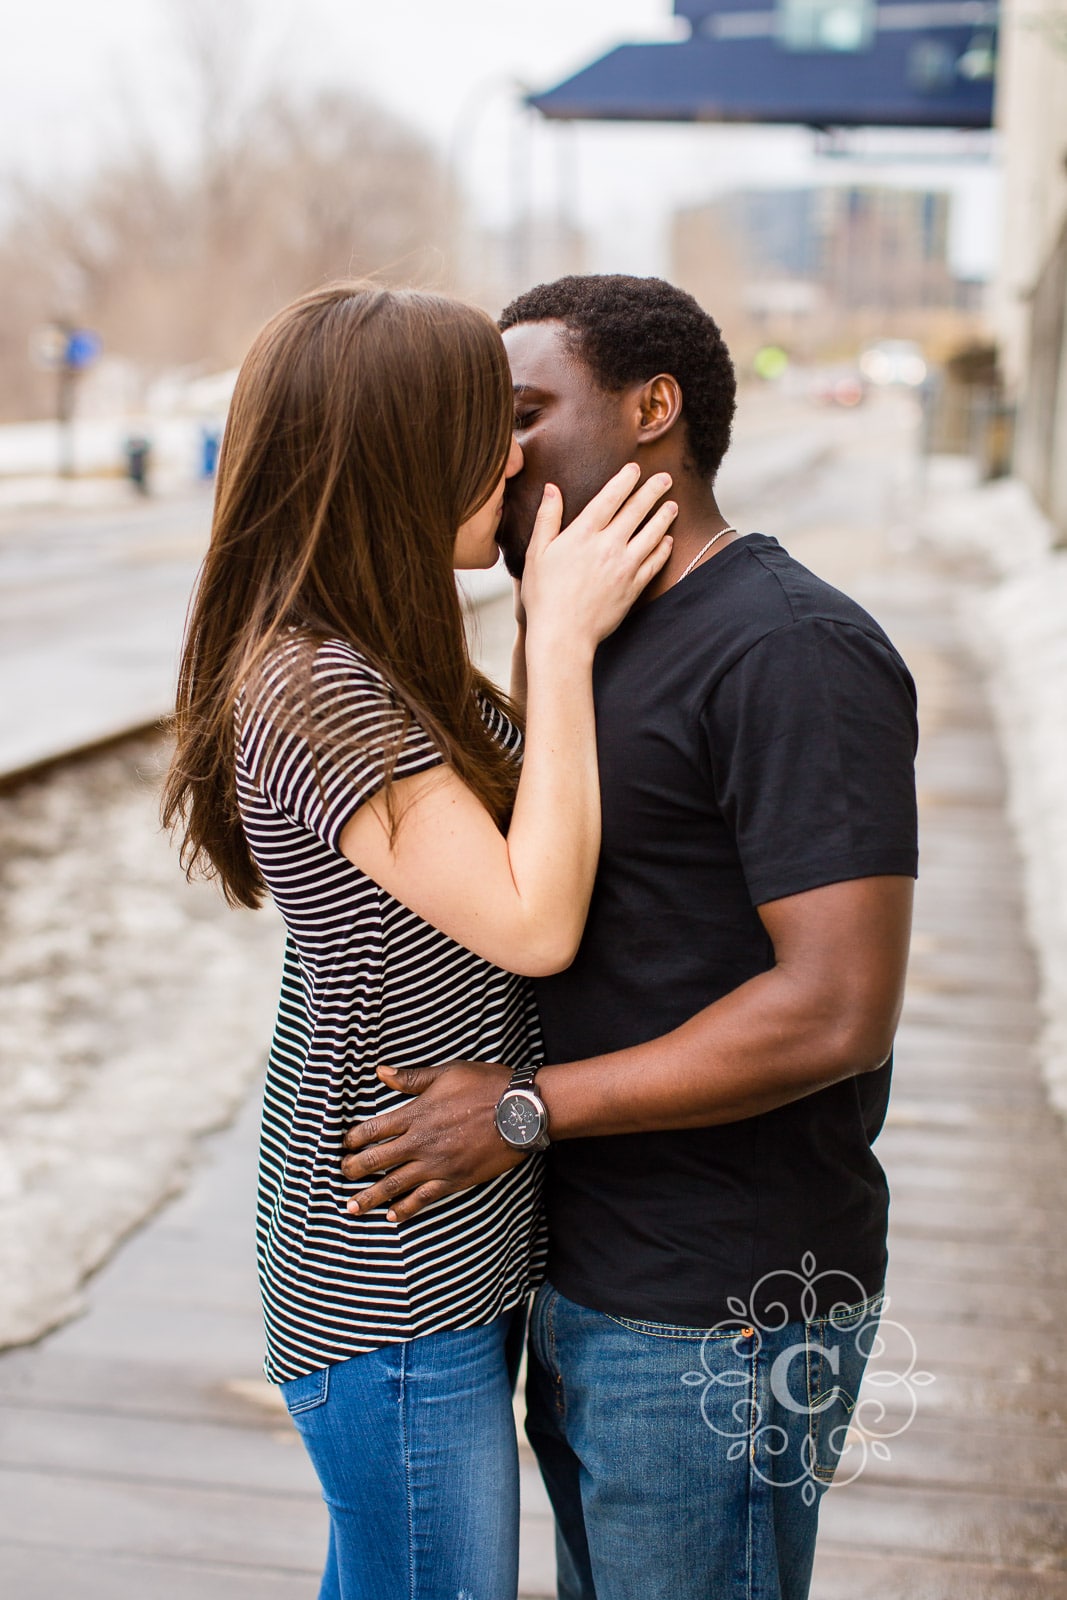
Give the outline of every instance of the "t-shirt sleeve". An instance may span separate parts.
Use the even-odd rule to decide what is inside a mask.
[[[917,740],[915,689],[904,662],[884,638],[855,625],[822,619],[805,619],[783,626],[754,644],[715,685],[703,712],[717,801],[734,837],[752,903],[757,905],[836,882],[876,875],[916,876],[918,851],[914,763]]]
[[[360,807],[383,787],[388,773],[397,780],[441,765],[443,757],[421,725],[405,710],[382,674],[347,644],[330,642],[318,647],[294,709],[294,696],[285,689],[289,673],[297,670],[294,652],[285,652],[271,664],[254,699],[242,706],[239,739],[241,755],[256,785],[269,804],[337,851],[343,828]]]

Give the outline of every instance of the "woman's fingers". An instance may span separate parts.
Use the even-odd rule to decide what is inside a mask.
[[[546,483],[535,519],[527,554],[527,560],[531,553],[535,556],[546,545],[558,535],[562,521],[563,505],[562,496],[557,486],[550,483]]]
[[[638,593],[642,592],[656,575],[666,564],[670,557],[673,547],[673,539],[668,535],[661,539],[648,556],[642,561],[635,574],[635,587]]]
[[[626,604],[632,604],[651,580],[667,564],[673,549],[673,537],[669,530],[678,513],[678,503],[671,501],[660,506],[635,533],[629,536],[620,544],[615,540],[612,560],[616,565],[616,571],[626,587]],[[603,535],[606,541],[609,533],[617,533],[614,527]]]
[[[665,472],[655,474],[631,489],[631,493],[620,497],[618,490],[626,487],[625,473],[635,482],[640,469],[635,467],[635,474],[628,467],[614,477],[568,526],[567,532],[608,533],[625,540],[635,531],[671,487],[673,478]]]
[[[639,485],[616,513],[605,531],[624,540],[629,539],[659,504],[672,485],[672,477],[665,472],[655,474]]]
[[[669,536],[672,523],[678,514],[678,504],[674,501],[666,501],[656,509],[643,525],[627,539],[626,548],[636,562],[641,562]]]
[[[671,486],[673,478],[667,473],[658,473],[639,484],[640,468],[637,463],[629,463],[614,475],[569,525],[566,531],[568,535],[612,533],[618,541],[626,542],[647,518]],[[536,518],[527,555],[528,562],[537,558],[561,531],[563,504],[559,489],[547,483]]]
[[[638,574],[648,560],[648,577],[660,570],[670,556],[669,542],[663,549],[665,533],[678,513],[677,502],[663,500],[673,481],[667,472],[656,473],[640,484],[638,464],[630,463],[615,476],[557,538],[544,536],[539,549],[530,544],[535,559],[527,563],[522,595],[530,611],[530,639],[566,627],[568,641],[599,641],[616,628],[649,579],[638,582]]]
[[[629,462],[615,474],[583,509],[569,526],[587,528],[597,531],[605,529],[610,525],[622,506],[627,503],[640,477],[641,470],[637,462]]]

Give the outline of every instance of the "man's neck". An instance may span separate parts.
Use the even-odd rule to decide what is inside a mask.
[[[691,493],[676,484],[671,493],[679,505],[679,512],[670,531],[674,540],[674,548],[666,565],[644,592],[643,600],[648,601],[672,588],[692,568],[712,559],[738,535],[719,510],[714,495],[703,487]]]

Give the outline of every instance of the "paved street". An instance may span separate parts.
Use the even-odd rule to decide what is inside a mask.
[[[1067,1408],[1062,1397],[1067,1276],[1061,1240],[1067,1188],[1063,1125],[1049,1112],[1036,1058],[1035,969],[1023,935],[1018,868],[1004,810],[1003,774],[983,690],[954,620],[959,574],[909,543],[914,484],[905,415],[892,405],[868,416],[831,417],[805,472],[749,485],[743,526],[777,534],[802,560],[855,594],[886,625],[919,680],[923,738],[919,775],[923,848],[914,951],[890,1118],[879,1147],[893,1187],[887,1348],[871,1365],[897,1381],[867,1391],[885,1400],[885,1418],[862,1411],[852,1447],[864,1470],[826,1498],[814,1600],[1067,1600]],[[0,1356],[0,1592],[14,1600],[260,1600],[311,1600],[325,1536],[325,1517],[294,1432],[259,1373],[260,1339],[250,1246],[255,1103],[230,1130],[205,1143],[201,1172],[183,1197],[150,1221],[94,1280],[88,1314],[32,1347]],[[553,1594],[550,1524],[532,1463],[524,1462],[523,1594],[532,1600]],[[482,608],[484,652],[498,663],[508,635],[507,600]]]
[[[151,724],[170,708],[185,610],[210,527],[210,496],[204,489],[173,498],[89,511],[4,513],[0,518],[0,776],[22,770],[70,750],[91,746],[134,727]]]

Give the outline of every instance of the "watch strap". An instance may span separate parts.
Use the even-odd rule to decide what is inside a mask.
[[[505,1092],[516,1089],[527,1089],[536,1092],[535,1077],[540,1068],[540,1063],[533,1065],[527,1065],[514,1069]]]

